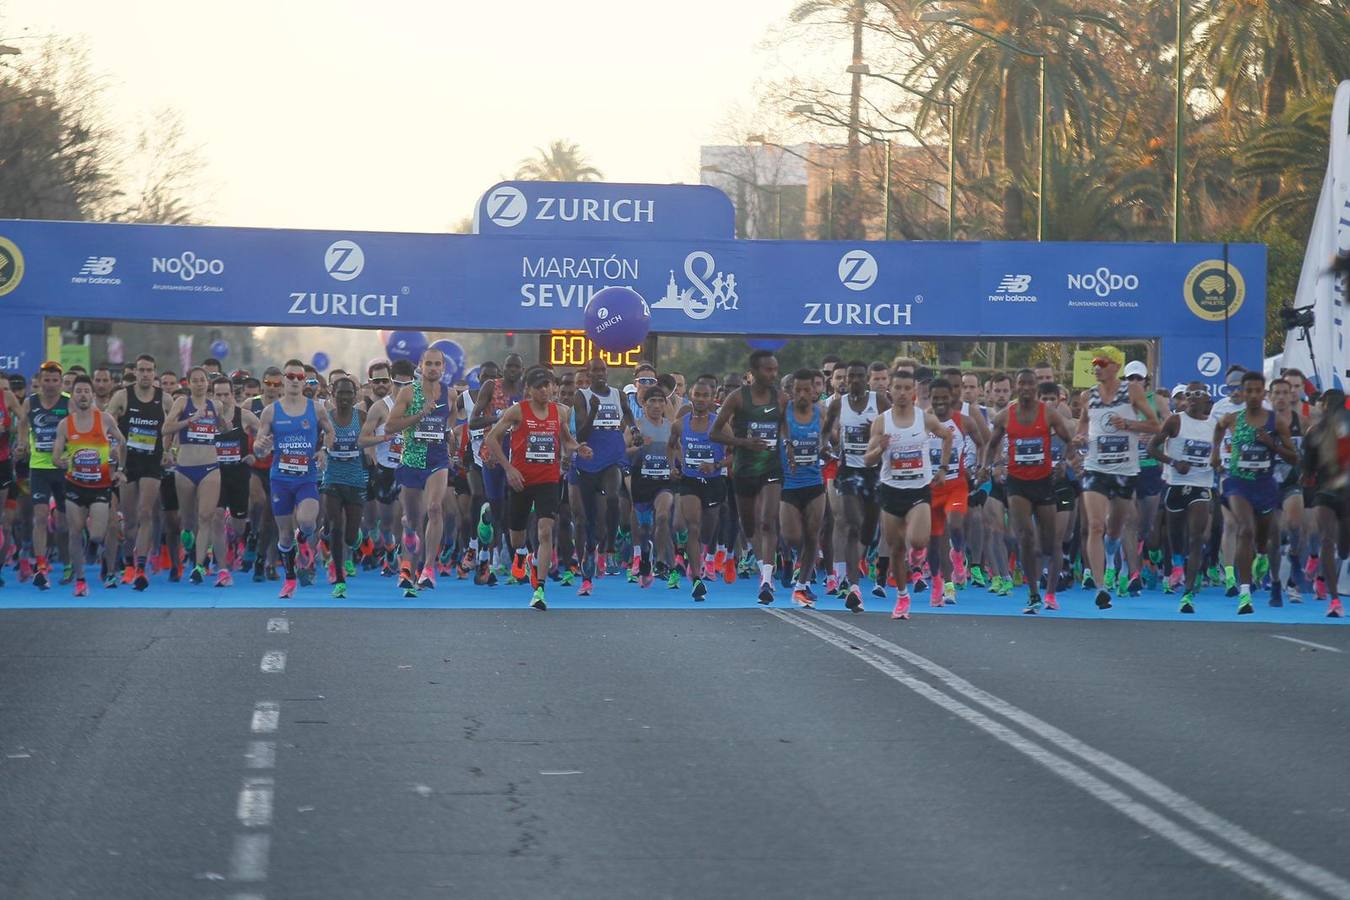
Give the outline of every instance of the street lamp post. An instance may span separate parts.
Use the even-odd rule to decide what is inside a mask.
[[[947,228],[947,238],[950,242],[954,237],[955,221],[955,137],[954,104],[950,99],[940,99],[911,87],[892,77],[879,73],[873,73],[867,64],[848,66],[846,71],[883,80],[912,94],[949,109],[947,206],[948,219]],[[888,144],[886,166],[887,190],[886,206],[889,211],[889,193],[890,149]],[[887,238],[889,240],[889,215],[886,222]]]
[[[1172,233],[1172,242],[1179,242],[1181,235],[1182,197],[1183,118],[1184,114],[1184,67],[1185,61],[1183,23],[1185,0],[1176,0],[1176,84],[1173,193],[1173,209],[1174,217]]]
[[[981,36],[1012,51],[1038,60],[1039,82],[1039,140],[1040,146],[1038,184],[1038,207],[1037,240],[1043,240],[1045,219],[1045,186],[1047,162],[1046,54],[1022,47],[994,34],[959,20],[930,15],[920,16],[920,21],[958,28]]]
[[[834,236],[834,168],[818,162],[781,144],[769,141],[761,134],[747,135],[747,141],[777,148],[781,151],[800,159],[809,164],[826,171],[828,178],[826,193],[827,216],[826,221],[826,240],[832,240]],[[794,111],[802,111],[802,107],[797,107]]]
[[[774,199],[774,210],[776,237],[781,240],[783,236],[782,231],[781,202],[781,188],[770,189],[751,180],[713,165],[701,165],[700,171],[721,175],[728,177],[759,192],[770,192]]]

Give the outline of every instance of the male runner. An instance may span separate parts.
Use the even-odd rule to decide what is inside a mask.
[[[760,575],[759,603],[767,604],[773,601],[773,570],[778,541],[778,509],[782,484],[782,465],[779,453],[783,415],[783,400],[777,388],[778,360],[772,351],[756,350],[749,355],[749,367],[752,383],[729,394],[719,411],[711,436],[712,440],[734,448],[732,479],[742,531],[751,544],[759,561]]]
[[[547,609],[544,587],[553,555],[562,458],[574,452],[583,459],[591,455],[591,448],[577,444],[561,414],[557,404],[548,400],[555,381],[552,372],[543,368],[531,369],[527,379],[529,397],[507,409],[485,437],[484,445],[491,460],[502,467],[512,491],[508,519],[510,541],[523,566],[527,566],[534,590],[529,606],[542,612]],[[534,560],[527,559],[526,531],[532,511],[535,516],[538,544]],[[511,445],[510,458],[503,450],[501,441],[509,435]]]
[[[29,462],[30,488],[33,506],[32,538],[34,561],[33,584],[40,590],[47,590],[49,585],[48,538],[52,513],[51,501],[55,501],[55,524],[58,534],[65,531],[65,480],[51,455],[60,422],[69,414],[70,397],[62,393],[63,377],[62,367],[56,362],[45,362],[40,366],[35,382],[37,390],[27,398],[21,412],[28,426],[30,454]]]
[[[1320,560],[1322,576],[1328,593],[1329,604],[1326,617],[1339,618],[1345,615],[1339,593],[1339,574],[1341,563],[1350,557],[1350,410],[1345,409],[1346,395],[1342,390],[1333,388],[1324,392],[1321,398],[1321,415],[1309,431],[1303,444],[1304,454],[1302,466],[1310,483],[1312,504],[1316,513],[1321,546]]]
[[[153,356],[142,354],[135,359],[134,384],[116,392],[110,401],[106,411],[118,424],[127,441],[125,481],[121,486],[121,491],[125,536],[130,546],[126,556],[135,563],[128,566],[123,580],[131,582],[135,590],[144,591],[150,584],[145,570],[150,553],[166,455],[162,433],[166,410],[163,390],[155,383],[156,362]]]
[[[650,586],[654,577],[666,579],[669,589],[679,588],[679,573],[674,569],[671,523],[674,500],[673,459],[670,451],[672,423],[668,415],[668,397],[663,386],[645,387],[643,415],[629,433],[628,450],[632,465],[630,491],[636,522],[635,542],[639,555],[639,582],[643,588]]]
[[[595,574],[597,553],[608,555],[613,553],[615,529],[619,521],[619,504],[626,436],[635,425],[633,413],[620,391],[608,384],[608,368],[603,359],[597,357],[589,361],[590,387],[577,390],[577,438],[591,450],[590,454],[574,462],[576,487],[581,503],[573,506],[574,521],[578,520],[585,538],[581,562],[583,590]],[[607,574],[618,574],[612,562],[606,569]],[[649,376],[655,386],[655,371]]]
[[[51,454],[54,464],[65,471],[66,486],[65,505],[69,529],[71,562],[75,569],[74,596],[88,596],[85,568],[85,529],[94,560],[106,555],[102,545],[109,526],[111,490],[124,481],[123,462],[125,443],[114,419],[96,408],[92,378],[81,373],[72,381],[71,412],[56,425]],[[106,559],[104,588],[116,588],[118,580],[111,561]],[[112,463],[114,446],[116,450],[115,472]]]
[[[1263,568],[1269,571],[1271,583],[1269,605],[1275,607],[1283,606],[1283,594],[1286,586],[1292,603],[1301,602],[1297,578],[1301,573],[1301,558],[1305,512],[1300,467],[1280,459],[1275,464],[1274,473],[1280,493],[1281,505],[1275,512],[1269,533],[1269,544],[1257,551],[1265,551],[1268,562]],[[1301,455],[1304,430],[1307,420],[1296,409],[1295,395],[1291,383],[1284,377],[1273,379],[1269,387],[1270,401],[1278,420],[1288,425],[1296,455]],[[1291,570],[1287,586],[1281,580],[1282,556],[1282,537],[1285,532],[1289,535]]]
[[[522,358],[513,352],[505,357],[500,378],[483,379],[468,423],[471,432],[480,431],[484,433],[497,422],[504,411],[521,400],[524,392]],[[484,542],[487,530],[484,513],[480,508],[480,558],[475,583],[484,584],[496,581],[491,564],[491,547],[483,543],[499,543],[502,537],[501,528],[506,523],[507,507],[506,481],[503,468],[494,461],[489,461],[484,454],[481,476],[483,483],[483,490],[491,517],[498,530],[493,540]],[[525,576],[521,572],[518,581]]]
[[[382,439],[372,434],[363,438],[362,414],[355,406],[358,387],[350,376],[342,375],[330,382],[334,403],[328,413],[334,433],[334,441],[323,477],[321,492],[325,502],[327,541],[332,557],[329,576],[334,585],[332,595],[336,600],[346,598],[347,577],[355,574],[354,563],[346,557],[347,548],[356,548],[366,495],[368,475],[365,465],[363,447],[382,443]]]
[[[931,437],[941,438],[940,459],[951,459],[952,433],[930,413],[925,413],[914,406],[916,384],[913,372],[897,368],[890,381],[891,409],[872,423],[870,440],[863,461],[865,465],[881,464],[878,498],[882,513],[883,541],[891,556],[897,587],[897,601],[892,613],[892,619],[908,619],[910,610],[909,564],[922,567],[931,535],[930,484],[933,476],[929,446]],[[861,610],[861,603],[848,607],[856,612]]]
[[[720,509],[727,496],[724,473],[725,448],[710,437],[714,422],[713,399],[716,381],[712,376],[700,376],[690,390],[691,409],[673,424],[671,439],[675,460],[681,474],[679,493],[687,530],[686,550],[694,600],[701,603],[706,597],[705,575],[715,576],[726,555],[726,548],[720,545],[716,556],[709,550],[716,544]]]
[[[878,465],[866,466],[863,461],[874,420],[890,408],[885,394],[869,388],[867,363],[856,359],[845,365],[846,393],[834,397],[829,403],[822,430],[837,451],[840,462],[834,478],[834,489],[830,496],[834,514],[833,543],[835,589],[851,610],[862,603],[861,588],[857,585],[863,548],[871,541],[876,530],[879,512],[877,504]],[[874,596],[884,597],[889,560],[879,552]]]
[[[395,563],[402,536],[402,519],[400,503],[401,489],[396,478],[403,451],[403,432],[389,429],[388,420],[396,401],[396,393],[411,384],[416,372],[410,360],[402,359],[390,364],[381,360],[372,364],[368,371],[375,397],[366,416],[361,435],[362,446],[375,446],[376,466],[369,486],[377,502],[379,539],[375,551],[382,561],[382,576],[391,577],[395,574]],[[381,439],[372,444],[371,439],[376,437]]]
[[[10,389],[10,381],[0,379],[0,500],[3,504],[3,512],[0,516],[0,569],[9,557],[8,539],[19,557],[19,541],[15,529],[15,496],[19,465],[27,459],[26,430],[18,426],[22,419],[22,403],[17,394]],[[4,586],[4,579],[0,576],[0,587]]]
[[[255,445],[253,452],[252,477],[250,484],[250,534],[245,543],[245,564],[253,568],[252,581],[259,584],[267,578],[276,579],[275,561],[268,563],[277,542],[275,518],[271,510],[270,474],[272,465],[271,453],[261,453]],[[249,399],[247,407],[258,420],[265,409],[280,399],[283,389],[284,376],[280,368],[269,366],[265,370],[259,385],[260,394]]]
[[[780,506],[781,530],[789,551],[797,551],[792,600],[800,606],[813,609],[816,598],[809,586],[813,576],[826,501],[821,459],[824,442],[823,418],[818,402],[817,373],[803,368],[793,375],[792,402],[785,414],[786,424],[784,455],[786,470]]]
[[[237,547],[241,538],[246,541],[249,528],[248,515],[252,477],[250,473],[255,459],[251,452],[251,435],[256,435],[260,424],[257,417],[236,404],[232,382],[219,376],[213,380],[211,388],[220,423],[216,439],[217,460],[220,467],[219,513],[214,524],[215,533],[212,542],[216,550],[218,571],[216,587],[227,587],[233,584],[230,561],[232,556],[228,548]]]
[[[1185,410],[1170,415],[1149,444],[1149,454],[1165,466],[1164,478],[1168,486],[1163,501],[1168,520],[1172,557],[1172,587],[1185,583],[1179,611],[1186,614],[1194,614],[1194,601],[1199,589],[1199,578],[1204,566],[1204,545],[1210,534],[1210,521],[1214,472],[1211,466],[1213,424],[1210,418],[1211,396],[1201,381],[1191,381],[1185,388]]]
[[[929,393],[932,414],[951,436],[950,457],[942,459],[940,438],[935,437],[930,444],[930,460],[934,473],[931,485],[931,539],[929,563],[934,575],[929,605],[935,607],[956,603],[954,556],[960,560],[965,547],[964,528],[969,507],[970,472],[989,441],[988,426],[982,415],[963,416],[956,404],[952,382],[944,377],[930,382]]]

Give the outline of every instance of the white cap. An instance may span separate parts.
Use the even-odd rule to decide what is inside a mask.
[[[1141,361],[1136,360],[1127,363],[1121,373],[1122,379],[1127,379],[1132,376],[1140,376],[1146,378],[1148,377],[1148,370],[1146,365]]]
[[[1187,385],[1184,383],[1179,383],[1173,387],[1170,396],[1173,398],[1185,393],[1187,389]]]

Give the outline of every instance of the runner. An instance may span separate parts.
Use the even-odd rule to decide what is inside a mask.
[[[780,427],[783,420],[783,400],[778,389],[778,360],[771,350],[754,350],[749,357],[749,369],[753,382],[731,393],[720,408],[711,436],[712,440],[734,448],[732,480],[742,532],[751,545],[759,562],[760,578],[759,603],[766,605],[773,602],[773,571],[778,542],[778,514],[783,475],[779,448],[781,439]]]
[[[30,489],[33,507],[32,530],[34,585],[43,591],[49,588],[50,565],[48,558],[48,535],[54,524],[58,536],[65,531],[65,480],[52,458],[52,450],[59,424],[69,413],[70,397],[62,392],[63,374],[60,364],[46,361],[40,366],[35,382],[37,389],[24,403],[22,414],[28,426]],[[51,522],[54,502],[55,523]]]
[[[1311,501],[1317,516],[1317,530],[1320,537],[1320,554],[1321,574],[1328,592],[1329,603],[1326,617],[1339,618],[1345,615],[1339,593],[1339,574],[1341,563],[1350,557],[1350,412],[1345,409],[1346,395],[1342,390],[1333,388],[1324,392],[1321,398],[1321,416],[1309,430],[1303,445],[1304,453],[1302,467],[1311,484]]]
[[[1252,614],[1251,589],[1253,582],[1253,563],[1259,548],[1266,547],[1271,519],[1280,502],[1279,489],[1274,476],[1274,455],[1291,463],[1297,460],[1287,422],[1280,422],[1275,412],[1264,409],[1265,383],[1262,373],[1251,371],[1243,375],[1241,386],[1245,406],[1236,412],[1222,416],[1215,424],[1211,460],[1214,469],[1220,469],[1219,447],[1228,431],[1232,430],[1231,449],[1222,490],[1237,526],[1235,561],[1239,585],[1238,615]]]
[[[1172,557],[1171,585],[1175,587],[1185,583],[1179,611],[1186,614],[1194,614],[1194,601],[1199,589],[1199,578],[1204,566],[1204,545],[1210,534],[1210,517],[1215,473],[1211,466],[1213,427],[1210,417],[1211,397],[1203,382],[1193,381],[1185,386],[1185,411],[1171,414],[1149,444],[1149,454],[1165,466],[1164,478],[1168,486],[1164,499],[1164,506],[1168,519]]]
[[[274,555],[278,539],[275,519],[271,506],[270,476],[272,465],[271,454],[259,451],[255,444],[253,449],[252,478],[250,485],[250,534],[245,543],[245,564],[252,567],[252,581],[256,583],[277,579]],[[259,421],[264,410],[280,399],[283,389],[284,376],[280,368],[269,366],[265,370],[259,386],[260,394],[249,399],[247,407]]]
[[[697,603],[705,600],[707,593],[705,577],[711,574],[714,578],[726,559],[726,546],[718,546],[716,555],[710,549],[716,544],[720,509],[726,498],[724,446],[711,440],[711,430],[714,422],[713,401],[716,379],[710,375],[698,377],[690,391],[691,409],[673,425],[671,439],[675,457],[681,476],[679,484],[680,503],[687,529],[686,550],[692,587],[691,596]]]
[[[548,400],[555,378],[546,368],[532,369],[527,379],[529,399],[516,404],[506,411],[485,437],[484,444],[492,460],[501,466],[512,490],[508,525],[511,543],[523,566],[527,566],[534,591],[529,606],[542,612],[547,609],[544,586],[553,552],[562,458],[575,452],[583,459],[591,454],[591,448],[577,443],[561,416],[558,405]],[[538,542],[535,556],[531,561],[526,554],[526,530],[532,511],[536,518]],[[504,453],[501,442],[509,434],[511,444],[510,458]]]
[[[88,544],[94,559],[112,555],[113,549],[102,546],[109,527],[111,490],[125,480],[123,471],[125,443],[114,419],[96,408],[93,381],[88,375],[77,375],[72,382],[71,412],[56,425],[51,454],[54,463],[65,472],[66,486],[65,505],[69,529],[71,562],[75,569],[74,596],[89,596],[85,568],[85,543],[87,527]],[[106,557],[104,588],[117,588],[118,577],[111,559]],[[116,447],[115,472],[111,462]]]
[[[1269,573],[1270,589],[1269,606],[1276,607],[1283,606],[1283,593],[1287,589],[1292,604],[1302,602],[1297,577],[1300,573],[1305,510],[1299,465],[1277,458],[1274,473],[1280,493],[1281,505],[1274,514],[1269,535],[1269,544],[1265,547],[1267,563],[1264,567]],[[1278,419],[1288,426],[1296,456],[1301,455],[1305,420],[1296,408],[1293,386],[1283,377],[1273,379],[1269,387],[1270,401]],[[1283,533],[1289,535],[1291,570],[1287,586],[1281,580]]]
[[[877,489],[880,465],[868,466],[863,463],[873,422],[889,408],[889,400],[868,386],[868,365],[860,360],[852,360],[844,367],[846,392],[831,399],[824,421],[823,432],[837,451],[840,462],[834,478],[834,489],[829,498],[834,512],[833,542],[834,578],[825,586],[828,593],[832,586],[837,595],[843,597],[849,609],[861,608],[862,590],[857,584],[863,550],[875,534],[878,520]],[[879,555],[877,577],[873,595],[884,598],[888,564]]]
[[[632,472],[630,490],[637,525],[636,542],[639,554],[639,583],[644,589],[653,583],[653,575],[666,581],[668,589],[678,589],[680,575],[673,567],[673,549],[670,527],[674,500],[671,443],[672,426],[668,416],[668,396],[660,385],[645,388],[643,399],[644,414],[629,433],[629,454],[632,461]]]
[[[420,361],[421,378],[401,389],[388,418],[387,429],[403,432],[404,447],[396,477],[401,488],[404,513],[404,558],[400,566],[399,586],[408,598],[416,598],[418,589],[435,589],[435,564],[444,532],[446,494],[448,485],[450,461],[449,450],[454,432],[452,417],[456,399],[453,390],[440,384],[444,369],[444,355],[438,348],[428,348]]]
[[[366,497],[368,474],[365,466],[363,447],[383,444],[382,436],[372,435],[363,438],[362,414],[355,407],[358,388],[352,377],[343,375],[330,382],[335,404],[328,414],[335,438],[323,476],[321,491],[325,501],[327,543],[332,555],[329,571],[333,599],[346,598],[347,577],[355,575],[354,562],[346,556],[347,548],[355,548],[359,542],[359,529]]]
[[[1002,448],[1006,455],[1008,476],[1005,485],[1011,523],[1017,535],[1020,565],[1028,592],[1025,614],[1037,614],[1043,606],[1051,610],[1059,609],[1056,599],[1059,571],[1055,537],[1057,508],[1053,482],[1052,433],[1067,443],[1074,437],[1056,409],[1038,401],[1036,375],[1031,369],[1024,368],[1016,373],[1016,401],[995,415],[989,448]],[[1043,605],[1038,589],[1042,557],[1048,564],[1046,593]]]
[[[816,565],[818,547],[826,502],[821,456],[824,445],[824,421],[818,401],[817,372],[801,368],[793,375],[792,402],[785,414],[787,427],[784,445],[784,463],[786,470],[780,505],[781,531],[789,553],[796,550],[796,562],[793,574],[793,603],[812,609],[817,598],[810,588]],[[788,568],[794,568],[789,557]]]
[[[879,504],[882,511],[883,542],[894,563],[897,597],[892,619],[908,619],[910,610],[908,566],[922,567],[930,541],[931,515],[930,485],[933,475],[929,450],[930,436],[941,438],[940,459],[951,459],[952,433],[930,413],[925,413],[914,406],[916,383],[912,372],[897,369],[890,381],[891,409],[872,423],[870,440],[862,462],[866,466],[880,464]],[[848,607],[856,613],[862,608],[859,603]]]
[[[165,415],[164,393],[155,380],[156,362],[148,353],[136,357],[133,384],[115,392],[106,411],[118,424],[127,441],[125,481],[121,486],[122,505],[128,565],[122,581],[132,583],[135,590],[144,591],[150,586],[146,568],[151,548],[166,456],[162,432]]]
[[[220,417],[220,425],[216,440],[217,459],[220,466],[220,494],[212,544],[215,550],[218,573],[215,587],[230,587],[233,583],[231,568],[240,545],[247,541],[249,528],[248,517],[252,477],[250,473],[255,459],[251,452],[251,435],[256,435],[260,422],[251,412],[237,406],[232,383],[223,377],[216,377],[211,386],[212,397]]]
[[[1126,433],[1155,433],[1160,426],[1140,383],[1122,383],[1117,376],[1124,357],[1116,347],[1104,346],[1095,351],[1092,363],[1099,384],[1090,390],[1074,440],[1076,446],[1086,445],[1087,453],[1082,481],[1082,502],[1088,528],[1086,553],[1095,585],[1100,585],[1095,602],[1099,609],[1111,608],[1111,593],[1106,589],[1105,574],[1106,563],[1120,551],[1123,530],[1132,512],[1135,483],[1138,473],[1138,444]],[[1132,576],[1138,577],[1138,548],[1126,546],[1125,551]]]
[[[950,456],[944,461],[941,455],[941,439],[935,436],[930,443],[930,460],[934,473],[931,489],[931,538],[929,564],[934,573],[929,606],[936,607],[956,603],[956,577],[963,577],[956,564],[965,549],[964,528],[969,507],[970,476],[980,454],[989,443],[988,427],[981,415],[965,416],[954,406],[953,383],[944,377],[933,380],[929,386],[931,412],[952,438]]]
[[[401,488],[396,478],[404,447],[404,432],[388,429],[388,420],[396,402],[396,393],[411,385],[416,371],[409,360],[398,360],[391,364],[381,361],[372,364],[368,370],[375,398],[370,407],[361,432],[361,445],[375,447],[376,465],[369,487],[374,495],[378,510],[378,531],[375,551],[380,560],[381,576],[392,577],[396,571],[396,558],[402,542]],[[370,438],[381,438],[373,444]]]
[[[182,541],[185,551],[194,554],[195,564],[188,578],[192,584],[201,584],[205,578],[208,554],[217,516],[220,490],[220,473],[215,441],[220,428],[219,411],[208,394],[209,384],[207,371],[200,366],[188,371],[189,395],[175,400],[167,415],[162,431],[170,446],[176,446],[175,488],[180,509],[185,514]]]
[[[15,489],[17,485],[18,463],[26,458],[27,451],[25,430],[17,424],[23,420],[23,407],[18,395],[10,389],[10,381],[0,381],[0,501],[3,505],[0,521],[0,570],[12,551],[22,559],[15,530]],[[4,579],[0,576],[0,587],[4,587]]]
[[[620,521],[619,505],[626,437],[635,426],[634,416],[621,391],[608,384],[608,368],[603,359],[596,357],[588,362],[590,387],[576,390],[580,401],[577,408],[577,438],[591,450],[590,454],[574,462],[576,485],[581,503],[573,507],[573,515],[585,537],[581,563],[582,591],[589,594],[587,585],[595,576],[597,566],[607,574],[618,574],[618,568],[613,558],[615,531]],[[649,376],[655,386],[655,371]]]
[[[475,582],[479,584],[495,583],[496,579],[491,557],[504,536],[499,529],[506,521],[507,509],[506,480],[502,467],[484,456],[481,475],[487,508],[479,508],[479,538],[481,555]],[[523,391],[523,365],[520,355],[512,353],[505,356],[501,377],[483,380],[469,420],[470,430],[484,434],[497,422],[504,411],[522,399]],[[488,533],[495,523],[498,529],[494,535]]]
[[[1164,484],[1162,466],[1147,453],[1153,435],[1145,434],[1138,439],[1139,462],[1140,470],[1136,483],[1136,499],[1137,515],[1127,527],[1124,536],[1124,543],[1141,547],[1147,558],[1141,558],[1140,575],[1148,574],[1151,588],[1155,584],[1163,563],[1159,542],[1160,530],[1157,526]],[[1138,382],[1144,387],[1146,400],[1160,422],[1163,415],[1158,396],[1153,390],[1147,366],[1141,361],[1135,360],[1128,363],[1122,371],[1122,379],[1128,383]],[[1131,589],[1131,596],[1139,592]],[[1112,564],[1108,559],[1108,570]]]
[[[298,583],[297,554],[306,573],[306,582],[311,584],[315,554],[310,541],[316,531],[319,512],[318,470],[335,438],[329,417],[319,415],[316,402],[304,396],[305,368],[299,359],[290,359],[283,366],[284,383],[282,396],[263,411],[255,444],[255,451],[273,457],[269,475],[272,511],[278,527],[277,547],[285,567],[285,577],[279,597],[288,599],[294,596]]]

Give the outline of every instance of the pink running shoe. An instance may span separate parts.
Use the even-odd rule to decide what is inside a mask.
[[[74,597],[87,597],[89,593],[87,582],[83,579],[80,579],[75,582],[74,591]]]
[[[824,589],[825,593],[833,595],[838,592],[838,579],[834,574],[830,574],[826,579]]]
[[[944,605],[943,594],[943,583],[940,578],[934,580],[930,592],[930,607],[936,608],[940,608]]]
[[[1327,600],[1329,596],[1325,580],[1319,575],[1315,580],[1315,591],[1316,595],[1319,600]]]
[[[1333,618],[1339,618],[1343,617],[1343,610],[1340,598],[1333,598],[1330,602],[1326,617]]]
[[[218,572],[214,586],[218,588],[233,587],[233,579],[230,570],[221,568]]]
[[[896,603],[891,616],[892,619],[909,619],[911,599],[909,593],[905,592],[898,594]]]
[[[961,551],[952,551],[951,556],[953,568],[953,581],[959,584],[966,582],[967,576],[964,555]]]
[[[327,576],[329,584],[335,584],[337,581],[337,572],[335,563],[330,562],[327,567]]]
[[[306,542],[297,544],[297,557],[300,567],[308,569],[313,567],[315,556],[313,547],[307,540]]]
[[[1174,591],[1181,586],[1184,580],[1184,569],[1178,565],[1174,565],[1169,577],[1170,585]]]
[[[286,578],[278,596],[282,599],[290,599],[294,597],[297,587],[297,580]]]
[[[1044,605],[1046,610],[1059,610],[1060,608],[1058,604],[1054,593],[1047,593],[1044,598]]]

